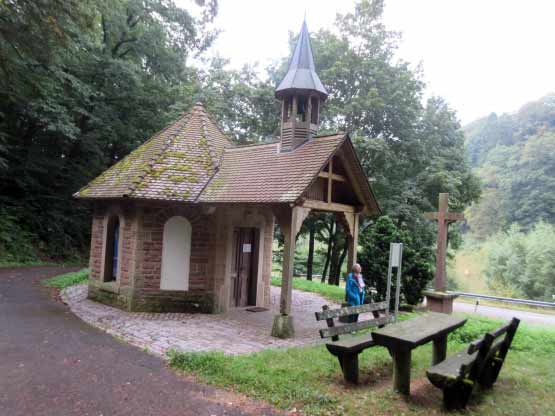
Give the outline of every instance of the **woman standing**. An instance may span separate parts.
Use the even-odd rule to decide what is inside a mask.
[[[352,306],[362,305],[364,302],[364,289],[365,285],[361,271],[361,267],[358,263],[353,266],[352,271],[347,277],[346,286],[346,300],[349,305]]]

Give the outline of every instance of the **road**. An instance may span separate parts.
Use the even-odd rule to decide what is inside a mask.
[[[69,416],[73,415],[88,416],[138,416],[147,415],[180,416],[272,414],[272,410],[250,401],[240,396],[197,383],[168,369],[163,360],[128,345],[88,325],[69,312],[68,308],[52,299],[48,290],[39,285],[41,279],[70,271],[57,267],[36,267],[20,269],[0,269],[0,416]]]
[[[509,320],[513,317],[517,317],[524,323],[530,324],[555,325],[555,314],[545,314],[534,312],[498,307],[482,305],[479,305],[476,311],[476,314],[487,317],[505,320]],[[456,301],[454,304],[453,308],[455,312],[461,312],[473,314],[476,308],[475,303],[471,303]]]

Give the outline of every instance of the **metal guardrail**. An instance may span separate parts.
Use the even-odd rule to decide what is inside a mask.
[[[539,301],[523,299],[502,297],[487,295],[464,292],[448,291],[447,293],[451,294],[455,294],[460,296],[467,297],[497,301],[509,303],[521,304],[525,305],[551,308],[555,308],[555,302]]]

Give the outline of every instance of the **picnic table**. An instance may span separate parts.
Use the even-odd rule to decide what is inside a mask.
[[[449,334],[466,323],[466,319],[459,317],[440,313],[428,312],[416,318],[392,324],[372,332],[372,338],[376,345],[380,345],[388,348],[394,363],[393,372],[394,390],[406,395],[410,394],[410,381],[411,351],[417,347],[432,341],[433,345],[433,351],[432,366],[446,359],[447,347],[447,338]]]

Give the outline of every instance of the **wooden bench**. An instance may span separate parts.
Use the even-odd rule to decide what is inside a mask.
[[[442,390],[444,407],[449,410],[465,408],[473,391],[478,384],[488,387],[494,383],[499,373],[519,323],[519,319],[513,318],[510,323],[494,331],[488,333],[483,337],[471,343],[466,351],[459,352],[427,370],[427,376],[431,383]],[[497,339],[504,334],[503,339]]]
[[[319,332],[322,338],[331,338],[331,342],[325,343],[329,352],[338,358],[343,374],[345,382],[357,384],[359,375],[358,356],[362,351],[375,345],[370,333],[358,336],[352,336],[355,332],[374,327],[381,327],[391,322],[392,318],[389,313],[388,302],[376,303],[344,307],[336,309],[331,309],[326,305],[323,306],[321,312],[315,312],[316,321],[326,320],[328,328],[321,329]],[[335,325],[334,319],[353,315],[359,315],[366,313],[372,313],[372,319],[336,326]],[[340,336],[349,335],[340,339]]]
[[[506,335],[502,338],[494,342],[489,352],[483,369],[478,378],[478,381],[480,385],[487,388],[492,387],[497,379],[520,322],[520,320],[513,317],[510,323],[490,333],[497,339],[504,334]]]

